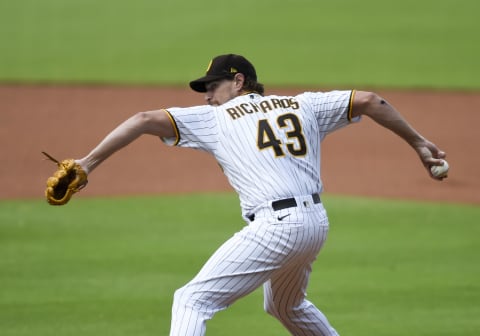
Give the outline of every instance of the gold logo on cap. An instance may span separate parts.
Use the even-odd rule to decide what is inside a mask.
[[[230,73],[236,73],[239,71],[235,68],[231,67],[230,69]]]
[[[207,73],[210,69],[212,65],[213,61],[213,58],[209,63],[207,67],[206,71]]]

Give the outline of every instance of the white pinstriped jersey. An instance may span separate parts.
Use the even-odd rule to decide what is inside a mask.
[[[243,215],[251,213],[255,208],[273,200],[316,193],[323,190],[320,169],[320,143],[328,133],[345,126],[351,122],[351,107],[354,91],[332,91],[330,92],[307,92],[294,96],[263,96],[251,93],[237,97],[220,106],[201,106],[185,108],[170,108],[166,111],[171,115],[177,134],[177,138],[163,139],[167,144],[198,149],[212,153],[222,168],[230,183],[239,195]]]

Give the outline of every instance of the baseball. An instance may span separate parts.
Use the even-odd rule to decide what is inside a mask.
[[[431,166],[430,169],[432,173],[435,177],[446,177],[448,174],[449,169],[449,165],[447,161],[445,160],[441,160],[443,161],[443,165],[441,166]]]

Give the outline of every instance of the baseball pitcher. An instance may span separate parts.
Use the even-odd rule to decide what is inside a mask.
[[[312,265],[327,238],[329,222],[321,197],[323,187],[320,168],[322,140],[333,131],[359,121],[362,116],[367,116],[404,139],[416,152],[431,178],[442,180],[445,176],[436,176],[429,169],[434,166],[441,166],[446,154],[416,131],[393,106],[375,93],[350,90],[323,92],[306,92],[293,96],[264,95],[264,86],[258,82],[254,66],[241,55],[229,54],[215,57],[209,64],[205,76],[190,82],[191,89],[204,94],[206,104],[202,106],[167,108],[135,114],[117,127],[87,155],[80,159],[57,162],[60,171],[47,181],[46,197],[52,205],[64,204],[87,183],[87,176],[106,159],[144,134],[157,136],[167,145],[193,148],[208,152],[215,157],[229,181],[239,196],[240,206],[246,225],[216,250],[194,278],[174,293],[170,336],[205,335],[206,321],[242,297],[263,286],[265,311],[277,318],[292,335],[338,335],[326,317],[306,296]]]

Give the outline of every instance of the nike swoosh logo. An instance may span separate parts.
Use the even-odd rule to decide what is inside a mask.
[[[280,221],[281,221],[287,217],[291,215],[289,214],[287,214],[283,216],[279,216],[276,218]]]

